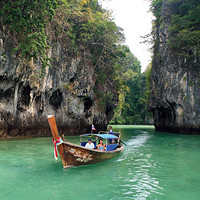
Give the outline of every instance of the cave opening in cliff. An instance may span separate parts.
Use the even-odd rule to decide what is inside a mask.
[[[93,104],[93,100],[88,97],[84,98],[84,112],[88,111],[92,106]]]
[[[73,76],[70,80],[70,83],[73,83],[75,79]]]
[[[61,89],[58,89],[51,94],[53,95],[51,95],[49,100],[52,105],[57,109],[61,106],[61,103],[63,99],[63,95],[61,91],[59,90]]]
[[[159,126],[161,127],[165,127],[173,125],[173,123],[176,119],[176,117],[173,107],[171,107],[171,109],[164,108],[160,108],[157,110],[157,114],[158,114],[156,118],[156,122],[157,121],[159,122]]]
[[[23,91],[21,93],[21,97],[19,96],[18,100],[19,98],[19,100],[17,104],[17,109],[22,112],[26,110],[30,103],[31,98],[30,95],[31,89],[29,85],[23,86],[23,82],[22,84],[21,82],[19,87],[22,88],[19,90]]]
[[[6,90],[0,89],[0,98],[10,98],[13,92],[12,88],[10,88]]]
[[[30,102],[30,93],[31,89],[29,85],[25,86],[27,87],[24,87],[22,94],[22,100],[26,106],[29,106]]]

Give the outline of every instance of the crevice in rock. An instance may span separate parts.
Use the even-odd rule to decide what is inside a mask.
[[[16,115],[17,107],[18,97],[19,83],[20,82],[16,82],[14,92],[13,106],[13,114]]]
[[[35,101],[36,105],[36,109],[37,109],[39,115],[41,115],[43,113],[44,107],[44,103],[43,103],[41,95],[40,96],[36,96]]]

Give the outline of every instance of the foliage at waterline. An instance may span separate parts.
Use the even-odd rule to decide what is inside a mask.
[[[118,65],[123,66],[120,74],[123,80],[123,86],[124,86],[121,91],[119,97],[119,102],[118,106],[115,111],[114,117],[110,123],[113,124],[151,124],[152,122],[152,115],[148,110],[148,103],[149,89],[150,87],[147,79],[149,78],[150,66],[147,69],[144,73],[141,73],[141,66],[139,60],[128,50],[124,52],[126,52],[126,56],[122,58]]]

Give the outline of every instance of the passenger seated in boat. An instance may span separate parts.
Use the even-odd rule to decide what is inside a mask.
[[[100,138],[99,143],[97,147],[98,150],[105,151],[105,149],[106,149],[104,144],[103,143],[102,138],[101,140]]]
[[[85,147],[90,149],[94,149],[94,145],[91,140],[92,139],[88,139],[88,142],[85,146]]]

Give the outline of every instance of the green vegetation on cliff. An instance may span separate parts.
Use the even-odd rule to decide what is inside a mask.
[[[123,35],[120,30],[112,20],[109,14],[106,10],[102,9],[97,0],[72,0],[74,1],[62,0],[55,1],[53,0],[32,0],[34,1],[24,0],[19,1],[11,0],[12,1],[2,0],[0,4],[1,10],[0,12],[1,20],[6,27],[10,34],[11,38],[15,41],[16,47],[14,50],[21,58],[29,60],[33,58],[37,60],[39,56],[41,60],[46,66],[48,58],[47,54],[49,46],[47,40],[52,36],[49,29],[50,24],[54,26],[54,34],[58,37],[65,36],[68,43],[68,47],[71,53],[77,54],[79,52],[84,49],[85,53],[90,53],[89,61],[90,59],[96,67],[99,64],[111,63],[115,62],[115,58],[119,55],[118,52],[117,46],[123,39]]]
[[[113,91],[117,92],[121,86],[119,75],[120,68],[116,64],[119,58],[123,57],[124,55],[120,46],[124,39],[123,32],[113,21],[110,13],[101,7],[97,0],[39,0],[41,1],[35,0],[31,1],[27,0],[22,0],[18,1],[12,0],[11,1],[3,0],[0,3],[0,20],[11,39],[15,44],[15,48],[13,48],[13,52],[24,62],[24,66],[31,66],[29,61],[34,61],[31,63],[41,62],[44,69],[47,65],[52,66],[53,62],[48,56],[50,51],[52,42],[62,40],[65,49],[67,49],[69,57],[82,57],[84,62],[94,66],[96,77],[95,88],[96,94],[100,100],[101,109],[105,109],[106,103],[112,99],[111,94],[106,94],[102,89],[102,85],[106,84],[106,80],[110,80],[109,87],[114,87]]]
[[[27,0],[22,0],[18,1],[12,0],[2,0],[0,3],[0,22],[11,39],[14,43],[13,52],[22,61],[26,69],[27,66],[32,67],[36,62],[40,62],[43,70],[47,65],[54,67],[55,61],[51,60],[48,55],[51,50],[51,45],[57,41],[61,40],[63,45],[69,57],[82,57],[85,63],[94,67],[95,75],[95,84],[94,91],[99,103],[99,107],[103,110],[112,110],[113,106],[113,98],[119,96],[119,103],[112,123],[135,124],[141,124],[148,123],[146,100],[148,91],[146,81],[146,73],[141,74],[141,68],[140,63],[136,57],[132,54],[126,46],[123,46],[124,37],[122,29],[115,24],[109,12],[101,7],[97,0],[35,0],[31,1]],[[106,88],[112,88],[112,90],[106,90]]]
[[[196,64],[199,65],[200,49],[200,1],[196,0],[171,0],[166,2],[171,9],[171,13],[167,16],[170,22],[169,29],[170,34],[168,40],[168,42],[173,51],[181,58],[195,61]],[[153,0],[151,5],[151,9],[153,13],[156,18],[153,31],[154,41],[157,45],[159,38],[156,36],[157,34],[158,27],[162,28],[163,24],[162,7],[163,3],[166,3],[164,0]]]
[[[56,1],[52,0],[31,0],[33,1],[25,0],[17,1],[11,0],[9,1],[5,0],[0,1],[0,15],[4,25],[7,26],[10,36],[15,42],[16,46],[13,50],[17,55],[24,59],[30,60],[32,58],[36,59],[39,55],[43,65],[47,65],[48,58],[46,52],[48,48],[47,41],[47,37],[45,31],[48,22],[51,21],[56,9],[58,5]]]
[[[187,58],[191,58],[195,60],[199,58],[200,54],[200,1],[196,0],[178,1],[173,0],[171,2],[175,8],[174,14],[171,16],[172,22],[170,27],[171,37],[169,41],[169,42],[174,50],[181,56]]]

